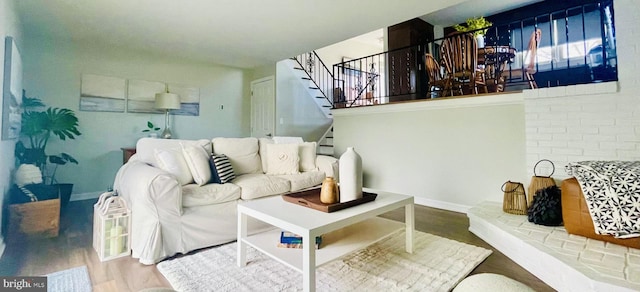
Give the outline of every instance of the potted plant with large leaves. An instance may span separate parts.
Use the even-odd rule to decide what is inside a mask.
[[[21,140],[17,142],[15,150],[16,159],[22,164],[32,164],[38,167],[42,171],[44,184],[55,185],[60,192],[63,207],[68,202],[72,189],[73,184],[60,184],[56,179],[55,175],[59,166],[69,163],[78,164],[78,161],[68,153],[48,154],[46,150],[50,138],[57,137],[61,140],[73,139],[81,134],[78,128],[78,120],[73,111],[65,108],[49,107],[43,110],[46,106],[41,100],[35,97],[27,97],[23,90],[23,108],[22,119]]]

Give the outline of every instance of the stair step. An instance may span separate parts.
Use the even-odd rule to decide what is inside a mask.
[[[333,106],[327,105],[322,105],[323,108],[330,108]]]
[[[311,78],[307,77],[301,77],[301,79],[306,80],[311,80]]]
[[[333,147],[320,146],[317,150],[318,150],[317,153],[323,155],[333,155]]]
[[[295,70],[305,70],[303,68],[299,67],[294,67]]]
[[[309,89],[315,90],[319,90],[319,88],[317,87],[309,87]]]
[[[316,96],[316,98],[322,99],[326,99],[325,98],[324,96]]]

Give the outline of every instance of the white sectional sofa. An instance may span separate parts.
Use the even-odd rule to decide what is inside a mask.
[[[114,190],[129,202],[132,212],[132,256],[144,264],[153,264],[173,255],[236,240],[237,224],[236,206],[240,200],[251,200],[295,191],[319,185],[326,176],[337,176],[337,161],[334,157],[315,155],[315,142],[288,144],[275,144],[272,139],[242,138],[215,138],[211,140],[174,140],[143,138],[137,142],[136,153],[117,173],[114,184]],[[211,183],[211,176],[215,176],[215,169],[211,172],[209,156],[213,153],[226,155],[236,177],[228,183]],[[249,233],[259,232],[272,227],[259,222],[249,222]]]

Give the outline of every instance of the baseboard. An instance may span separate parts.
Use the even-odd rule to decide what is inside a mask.
[[[414,203],[425,206],[430,207],[452,211],[466,214],[471,207],[472,206],[463,205],[442,201],[429,199],[421,197],[414,196]]]
[[[70,198],[70,201],[75,201],[92,199],[96,199],[103,193],[101,192],[87,192],[89,193],[72,194]]]

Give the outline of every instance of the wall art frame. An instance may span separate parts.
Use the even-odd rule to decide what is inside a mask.
[[[125,93],[126,87],[126,79],[115,77],[92,74],[82,74],[81,81],[81,92],[79,110],[84,111],[115,112],[125,112],[125,105],[126,97]]]

